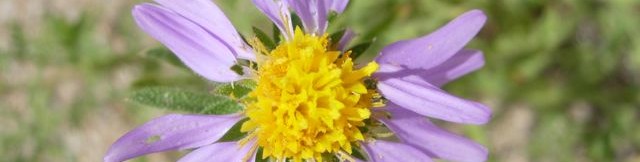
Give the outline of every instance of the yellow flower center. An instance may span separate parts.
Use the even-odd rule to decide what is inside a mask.
[[[329,50],[330,45],[326,35],[321,37],[304,34],[300,29],[296,29],[293,39],[283,43],[270,52],[264,52],[267,57],[260,59],[256,79],[257,85],[254,91],[249,94],[245,113],[249,120],[242,125],[241,131],[249,133],[248,138],[257,138],[257,145],[263,149],[263,158],[290,159],[297,161],[304,159],[322,160],[323,154],[350,153],[352,145],[365,139],[359,128],[365,125],[364,120],[371,116],[372,98],[376,92],[367,88],[364,82],[379,66],[374,61],[359,69],[354,69],[354,64],[347,51],[342,56],[340,51]]]

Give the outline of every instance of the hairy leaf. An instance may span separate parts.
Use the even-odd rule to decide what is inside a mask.
[[[175,88],[159,87],[151,87],[147,88],[143,88],[136,91],[131,95],[130,99],[135,102],[146,105],[172,110],[203,114],[214,114],[218,115],[225,114],[229,114],[241,111],[243,108],[240,104],[229,98],[224,96],[199,92],[194,92]]]
[[[222,95],[229,96],[233,98],[242,98],[244,97],[255,88],[256,84],[254,81],[250,80],[242,80],[244,81],[233,82],[235,83],[224,84],[217,87],[216,92]]]

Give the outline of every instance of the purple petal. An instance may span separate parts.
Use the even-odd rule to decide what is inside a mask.
[[[317,3],[317,0],[287,0],[287,2],[301,20],[306,32],[308,33],[312,33],[313,29],[317,27],[316,23],[314,20],[314,16],[313,12],[317,14],[317,7],[312,7],[310,3],[315,2],[313,3]]]
[[[218,116],[208,115],[210,116],[200,115],[178,115],[174,114],[164,116],[150,121],[127,133],[120,138],[112,145],[104,158],[104,162],[118,162],[151,153],[173,150],[180,150],[201,147],[213,143],[219,139],[236,123],[243,117],[238,114]]]
[[[439,87],[462,76],[474,71],[484,66],[484,59],[483,55],[481,51],[473,50],[461,50],[447,61],[435,67],[421,73],[417,74],[431,84]]]
[[[332,11],[334,11],[340,14],[341,13],[343,13],[347,6],[349,2],[349,0],[325,0],[327,1],[326,4],[328,9]]]
[[[258,9],[262,12],[278,27],[282,34],[288,40],[293,37],[293,29],[291,20],[290,13],[287,6],[286,1],[280,0],[252,0]]]
[[[329,8],[327,8],[327,6],[328,0],[318,0],[315,4],[311,4],[317,6],[317,14],[314,20],[316,20],[315,21],[317,25],[317,30],[314,32],[317,33],[319,35],[323,35],[326,30],[327,30],[328,24],[328,20]]]
[[[255,144],[255,142],[249,142],[241,146],[238,142],[222,142],[220,143],[216,143],[196,149],[180,159],[178,162],[209,162],[213,161],[230,162],[251,162],[255,161],[256,151],[251,149]]]
[[[413,112],[401,108],[392,104],[387,106],[387,111],[391,113],[391,119],[380,119],[388,128],[392,130],[399,139],[408,145],[410,145],[423,151],[435,158],[440,158],[453,161],[486,161],[488,154],[487,149],[480,145],[470,140],[442,129],[432,123],[427,119]]]
[[[429,69],[441,64],[447,60],[460,50],[479,32],[486,20],[485,14],[479,10],[473,10],[463,14],[436,31],[424,37],[411,40],[400,41],[392,44],[386,47],[382,50],[380,56],[375,60],[381,64],[387,64],[402,67],[408,69]]]
[[[345,47],[346,49],[348,45],[352,40],[355,36],[355,33],[350,29],[346,29],[346,30],[343,36],[340,40],[338,44],[338,50],[342,50],[342,51],[346,50]]]
[[[402,67],[395,66],[386,64],[382,65],[381,67],[375,75],[378,78],[401,78],[414,75],[420,76],[424,80],[435,86],[439,87],[456,79],[460,77],[476,70],[480,68],[485,64],[483,55],[481,51],[473,50],[461,50],[448,60],[445,62],[437,66],[427,70],[417,69],[406,69]]]
[[[320,35],[324,34],[328,25],[327,24],[327,17],[329,10],[326,0],[287,0],[288,3],[293,9],[300,18],[304,26],[306,33]]]
[[[252,49],[247,45],[244,42],[233,25],[221,10],[210,0],[154,0],[168,9],[171,10],[205,29],[209,34],[213,36],[232,50],[237,57],[250,60],[255,60],[255,56]]]
[[[379,140],[371,142],[363,142],[362,145],[365,150],[368,154],[368,159],[372,162],[428,162],[432,159],[426,154],[414,147],[405,144],[387,141]]]
[[[229,82],[239,80],[241,77],[230,69],[236,62],[235,58],[231,51],[221,42],[213,37],[201,27],[169,10],[157,5],[147,4],[142,4],[134,7],[133,11],[133,15],[137,24],[147,33],[156,39],[161,42],[177,55],[184,63],[197,73],[210,80],[221,82]]]
[[[449,94],[435,86],[430,84],[416,76],[409,76],[401,78],[390,78],[379,81],[378,88],[385,98],[394,103],[404,108],[426,116],[432,117],[453,122],[473,124],[483,124],[489,121],[491,116],[491,112],[489,108],[479,103],[462,99]]]

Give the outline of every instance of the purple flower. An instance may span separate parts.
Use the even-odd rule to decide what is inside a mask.
[[[487,18],[480,10],[468,11],[428,36],[396,42],[385,47],[375,61],[359,69],[355,68],[348,51],[342,51],[354,35],[350,30],[337,45],[331,47],[325,33],[328,25],[327,17],[330,12],[342,13],[349,0],[252,0],[258,9],[274,22],[285,39],[277,48],[270,51],[264,49],[259,41],[249,41],[251,46],[244,42],[221,10],[209,0],[156,0],[157,4],[140,4],[133,9],[133,15],[138,25],[146,32],[165,45],[196,73],[209,80],[219,82],[232,82],[244,79],[254,79],[258,87],[248,95],[254,101],[246,103],[244,112],[226,115],[169,115],[157,118],[127,133],[113,144],[104,158],[107,162],[122,161],[151,153],[173,150],[195,149],[179,161],[253,161],[256,157],[256,149],[263,148],[263,158],[303,160],[319,160],[326,154],[332,154],[345,161],[361,161],[351,156],[352,146],[366,153],[367,161],[429,161],[433,159],[443,159],[455,161],[485,161],[488,153],[484,147],[470,140],[442,129],[429,121],[425,116],[463,124],[483,124],[488,122],[491,116],[490,109],[480,103],[459,98],[442,91],[441,86],[484,65],[482,51],[462,49],[481,29]],[[241,127],[249,135],[237,142],[217,142],[229,129],[244,118],[248,119]],[[247,60],[258,63],[258,68],[244,67],[244,76],[229,69],[239,60]],[[398,139],[380,138],[383,134],[359,129],[381,127],[389,130]],[[290,9],[302,20],[304,31],[292,27]],[[365,81],[378,83],[373,87],[368,87]]]

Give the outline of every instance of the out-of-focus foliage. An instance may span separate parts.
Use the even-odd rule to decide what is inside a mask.
[[[482,1],[442,0],[353,0],[346,12],[335,19],[330,28],[330,34],[349,26],[359,35],[351,47],[374,40],[358,62],[369,61],[386,44],[427,34],[468,9],[482,9],[489,17],[486,26],[468,47],[481,50],[485,53],[486,67],[445,87],[452,93],[490,104],[494,111],[494,119],[487,126],[465,126],[443,123],[447,127],[475,139],[488,147],[493,161],[640,161],[640,81],[640,1],[628,0],[504,0]],[[2,161],[98,161],[112,142],[128,130],[150,119],[172,111],[162,111],[131,103],[126,99],[132,90],[150,86],[180,87],[196,91],[214,91],[225,92],[225,86],[215,86],[182,67],[163,51],[146,52],[159,46],[135,26],[128,12],[135,2],[127,2],[118,9],[116,16],[107,20],[99,10],[83,10],[79,16],[69,18],[54,10],[47,10],[38,26],[21,23],[17,12],[14,20],[0,23],[8,35],[0,36],[8,44],[0,49],[0,151]],[[272,30],[269,20],[255,9],[249,0],[216,1],[245,37],[254,37],[254,31],[258,29],[269,35]],[[142,161],[175,160],[182,152],[163,156],[152,156],[136,159]]]

